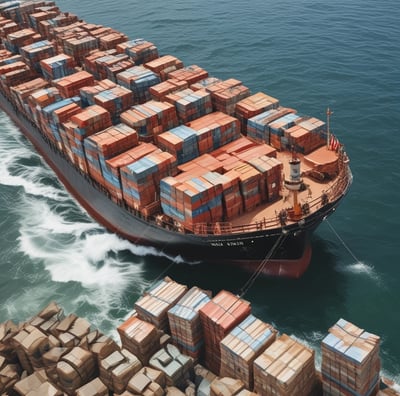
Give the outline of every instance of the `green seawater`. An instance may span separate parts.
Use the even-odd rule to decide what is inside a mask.
[[[332,130],[344,145],[351,160],[354,182],[348,195],[333,215],[317,229],[313,238],[313,258],[309,269],[300,280],[258,278],[244,297],[251,302],[254,314],[284,332],[314,347],[320,361],[320,343],[328,329],[341,317],[381,337],[382,373],[400,382],[400,290],[399,215],[400,149],[400,50],[400,9],[396,1],[344,0],[329,2],[319,0],[279,1],[206,1],[181,0],[144,2],[123,0],[115,1],[64,0],[57,5],[64,11],[75,13],[86,21],[112,27],[126,33],[130,39],[143,38],[153,42],[162,54],[171,54],[181,59],[185,65],[197,64],[217,78],[238,78],[255,93],[261,91],[278,98],[283,106],[295,108],[299,114],[311,115],[324,120],[327,106],[334,112],[331,121]],[[216,291],[224,289],[237,293],[250,276],[238,269],[212,266],[207,264],[187,266],[157,250],[133,245],[108,232],[91,219],[68,193],[7,116],[0,113],[0,322],[9,319],[24,321],[54,299],[66,310],[83,316],[107,334],[116,335],[115,329],[131,311],[138,296],[160,275],[168,275],[178,282]]]

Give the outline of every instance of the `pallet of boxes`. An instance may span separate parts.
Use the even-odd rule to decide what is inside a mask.
[[[329,334],[322,340],[322,365],[321,370],[324,395],[354,395],[365,396],[376,395],[379,389],[380,377],[380,359],[379,355],[380,343],[380,337],[370,333],[343,319],[339,319],[329,330]]]
[[[66,315],[56,303],[51,303],[34,317],[18,325],[10,321],[0,324],[0,395],[15,396],[165,396],[321,396],[394,396],[398,394],[393,388],[384,384],[380,379],[379,338],[342,319],[329,329],[329,333],[322,342],[322,362],[320,378],[316,373],[314,351],[286,334],[281,334],[272,326],[255,317],[248,302],[224,289],[212,298],[212,294],[196,287],[190,288],[166,277],[152,286],[135,303],[133,313],[117,328],[120,344],[96,330],[84,319],[74,314]]]
[[[97,391],[92,395],[109,395],[106,387],[98,378],[98,358],[120,348],[113,340],[96,330],[92,330],[90,324],[84,319],[73,314],[65,315],[62,309],[55,303],[51,303],[37,315],[26,322],[16,325],[8,321],[0,325],[0,393],[5,394],[25,396],[62,395],[72,395],[85,396],[90,394],[79,390],[84,386],[90,386]]]
[[[167,278],[159,282],[143,295],[136,303],[136,312],[117,328],[121,341],[121,346],[110,338],[93,329],[87,321],[73,314],[66,315],[57,304],[52,303],[37,315],[24,323],[17,325],[9,321],[0,325],[0,393],[15,396],[37,396],[50,395],[87,396],[132,395],[160,396],[164,395],[166,387],[178,392],[178,388],[184,389],[188,380],[193,377],[193,362],[191,358],[182,354],[170,341],[170,336],[166,334],[169,328],[167,312],[187,292],[187,287],[174,282]]]
[[[165,278],[149,289],[135,304],[135,314],[121,325],[118,330],[121,340],[122,346],[139,358],[143,366],[141,370],[128,381],[124,396],[141,394],[146,395],[163,396],[165,387],[184,388],[187,381],[192,377],[193,363],[191,358],[181,353],[177,347],[170,343],[169,330],[168,311],[186,294],[188,287]]]
[[[256,318],[251,312],[250,303],[226,291],[221,291],[207,304],[199,311],[203,327],[205,346],[205,366],[218,376],[208,383],[208,388],[202,383],[203,393],[207,394],[208,389],[212,396],[247,394],[253,392],[260,395],[295,396],[311,395],[316,389],[316,375],[314,361],[314,351],[284,334],[277,338],[277,331],[271,325]]]
[[[229,292],[225,291],[221,291],[216,296],[200,309],[200,317],[204,336],[205,352],[205,356],[204,360],[206,367],[216,374],[220,374],[221,358],[220,343],[229,332],[250,314],[251,310],[250,304]]]
[[[254,362],[254,388],[255,392],[261,395],[294,396],[300,396],[313,394],[316,386],[316,374],[314,356],[314,351],[285,334],[282,334],[279,338],[266,349],[262,353]]]
[[[203,358],[204,346],[204,337],[200,317],[199,310],[210,301],[210,293],[202,290],[197,287],[193,287],[171,308],[168,311],[168,316],[172,342],[176,346],[186,355],[191,357],[195,363],[199,362]]]
[[[235,327],[227,336],[223,338],[220,344],[221,358],[220,376],[235,378],[242,380],[247,390],[253,390],[253,367],[255,359],[268,347],[275,341],[277,331],[270,325],[258,319],[254,315],[250,315]]]

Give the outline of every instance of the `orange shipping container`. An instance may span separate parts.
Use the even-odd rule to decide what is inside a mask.
[[[196,65],[190,65],[192,66],[185,67],[172,72],[168,73],[168,78],[186,82],[190,85],[200,81],[208,77],[208,72],[200,67]]]
[[[155,73],[160,77],[162,81],[168,80],[168,73],[180,69],[184,68],[183,62],[177,58],[171,55],[165,55],[144,64],[145,67],[149,69]]]
[[[28,98],[30,94],[38,90],[45,88],[49,86],[48,82],[42,78],[39,78],[32,80],[13,87],[11,88],[11,92],[14,97],[17,104],[21,109],[26,110],[24,106],[28,104]]]
[[[57,80],[53,81],[53,85],[58,89],[61,95],[65,98],[72,97],[78,95],[80,88],[87,86],[91,86],[95,83],[93,75],[85,71],[82,71],[75,73]]]
[[[121,154],[106,160],[106,166],[108,171],[118,178],[119,178],[119,168],[130,164],[145,156],[158,149],[157,146],[150,143],[140,143],[139,145],[133,148],[126,151]]]
[[[252,159],[262,157],[260,156],[276,157],[276,149],[266,144],[260,144],[258,145],[257,145],[241,151],[242,152],[235,152],[234,155],[239,159],[244,162],[247,162]]]
[[[184,164],[179,165],[178,168],[180,172],[192,171],[199,167],[208,171],[213,171],[218,172],[222,171],[222,166],[221,162],[210,154],[204,154]]]
[[[113,49],[119,44],[127,41],[128,37],[124,34],[119,32],[113,32],[108,34],[101,37],[100,36],[100,41],[99,45],[100,49],[104,50]]]
[[[243,117],[247,119],[268,110],[278,108],[279,106],[279,100],[268,95],[262,92],[258,92],[238,102],[235,110],[237,115],[239,114]]]
[[[181,81],[173,79],[169,79],[165,81],[150,87],[149,90],[153,100],[164,101],[167,95],[174,92],[183,90],[188,88],[188,85],[186,81]]]

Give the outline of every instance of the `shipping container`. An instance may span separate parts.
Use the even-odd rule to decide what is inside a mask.
[[[134,96],[132,91],[121,86],[117,85],[116,87],[100,92],[93,97],[95,104],[99,105],[109,111],[111,115],[113,124],[117,124],[120,123],[120,117],[121,113],[129,109],[133,104],[134,100]]]
[[[91,51],[99,48],[99,46],[97,38],[92,36],[88,34],[88,35],[77,37],[66,38],[62,43],[63,52],[68,55],[72,56],[75,60],[78,65],[83,65],[84,59]]]
[[[247,134],[247,123],[248,119],[268,110],[275,109],[279,107],[279,100],[266,94],[262,92],[258,92],[250,96],[237,102],[234,115],[240,120],[241,124],[241,129],[242,133]]]
[[[169,153],[157,150],[130,164],[120,168],[121,182],[124,201],[131,207],[139,211],[155,202],[160,201],[160,189],[159,184],[162,178],[169,176],[173,176],[177,173],[176,162],[176,157]]]
[[[31,110],[28,103],[28,99],[31,94],[36,91],[49,87],[50,83],[42,78],[37,78],[30,81],[11,87],[11,95],[19,110],[25,112],[31,116],[32,116]]]
[[[151,61],[159,57],[157,48],[154,44],[143,39],[139,38],[121,43],[116,46],[118,53],[126,53],[132,60],[136,65],[141,65]]]
[[[167,95],[175,92],[184,90],[188,88],[188,85],[186,81],[180,81],[172,79],[167,80],[159,83],[149,88],[150,94],[153,100],[161,101],[165,101]]]
[[[168,73],[168,78],[187,82],[189,86],[205,79],[208,78],[208,72],[202,68],[196,65],[191,65],[186,67],[185,67]]]
[[[93,75],[85,71],[80,71],[75,73],[59,79],[53,81],[53,85],[58,89],[63,98],[67,98],[79,95],[79,92],[82,87],[93,86],[95,82]]]
[[[159,102],[151,100],[144,104],[136,105],[121,114],[121,122],[122,122],[137,130],[138,133],[141,140],[147,142],[155,142],[158,135],[177,126],[178,124],[178,120],[175,107],[167,102]]]
[[[132,90],[134,94],[134,104],[141,104],[150,100],[151,96],[149,91],[150,87],[156,85],[161,81],[159,76],[154,72],[145,67],[140,65],[132,67],[116,75],[117,81],[118,83],[128,89]]]
[[[213,112],[194,120],[187,124],[191,128],[195,130],[198,136],[199,154],[209,153],[230,142],[234,141],[240,137],[240,122],[235,118],[222,112]]]
[[[223,190],[222,185],[218,182],[214,184],[203,177],[198,175],[194,175],[181,183],[178,178],[168,177],[161,180],[160,185],[160,191],[161,205],[164,213],[168,215],[183,227],[189,230],[194,231],[198,224],[202,224],[219,222],[223,220],[223,209],[222,198]]]
[[[161,81],[164,81],[168,79],[168,74],[172,72],[183,68],[184,66],[183,62],[177,58],[171,55],[165,55],[148,62],[144,63],[145,67],[158,75]]]
[[[112,193],[117,198],[122,200],[122,188],[121,181],[120,168],[128,165],[153,152],[159,148],[151,143],[141,143],[137,146],[127,150],[120,154],[105,160],[105,166],[101,163],[102,169],[101,167],[103,177],[107,187]]]
[[[135,302],[134,306],[139,319],[144,320],[154,325],[158,329],[166,331],[169,331],[168,314],[168,310],[170,309],[184,296],[188,289],[187,285],[180,284],[167,277],[155,283],[151,288],[147,290],[145,294]]]
[[[47,58],[40,61],[40,69],[45,79],[50,81],[64,77],[74,73],[76,64],[74,60],[71,56],[64,54],[59,54],[52,57]]]
[[[186,90],[181,90],[170,93],[165,96],[166,101],[173,104],[176,108],[177,113],[178,117],[180,123],[185,124],[193,120],[203,116],[212,112],[213,110],[211,99],[211,95],[204,90],[194,91],[190,89],[184,89]]]
[[[165,132],[157,136],[157,145],[162,149],[172,154],[177,158],[178,164],[182,164],[187,162],[199,156],[197,141],[197,135],[196,131],[191,128],[184,125],[180,125]]]
[[[109,174],[106,164],[107,160],[127,151],[132,148],[138,146],[138,135],[135,130],[123,124],[118,124],[96,133],[85,139],[84,142],[85,153],[88,164],[89,174],[98,182],[102,185],[107,188],[111,195],[118,199],[122,199],[122,192],[119,180],[115,182]]]
[[[98,94],[104,91],[109,90],[117,86],[118,85],[108,79],[103,80],[99,81],[94,85],[85,86],[79,89],[79,94],[81,98],[82,102],[82,106],[85,107],[96,104],[94,98]]]
[[[56,50],[54,45],[47,40],[43,40],[21,47],[19,50],[24,62],[38,73],[41,72],[41,66],[40,61],[54,56],[56,55]]]
[[[278,149],[281,147],[276,147],[278,141],[280,144],[280,136],[282,135],[274,134],[277,136],[271,137],[272,133],[269,126],[271,123],[280,118],[290,114],[295,114],[295,110],[283,107],[277,107],[279,108],[270,109],[248,119],[247,124],[247,129],[246,133],[248,137],[252,138],[255,142],[263,142],[269,144]]]

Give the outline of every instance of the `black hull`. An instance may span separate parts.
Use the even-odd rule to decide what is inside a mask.
[[[156,247],[171,255],[179,255],[187,261],[203,261],[215,263],[227,263],[240,266],[251,271],[257,268],[260,262],[264,260],[279,239],[280,245],[270,258],[263,272],[268,275],[290,277],[299,277],[306,270],[311,258],[311,252],[309,242],[311,234],[318,226],[324,218],[333,212],[343,197],[346,191],[339,198],[325,206],[305,219],[301,225],[297,223],[286,227],[238,234],[210,235],[185,234],[161,227],[120,205],[115,202],[86,175],[73,165],[69,161],[57,148],[52,145],[42,133],[0,93],[0,105],[3,109],[19,127],[23,133],[27,137],[57,175],[66,188],[80,203],[94,219],[111,231],[136,244],[148,245]]]

